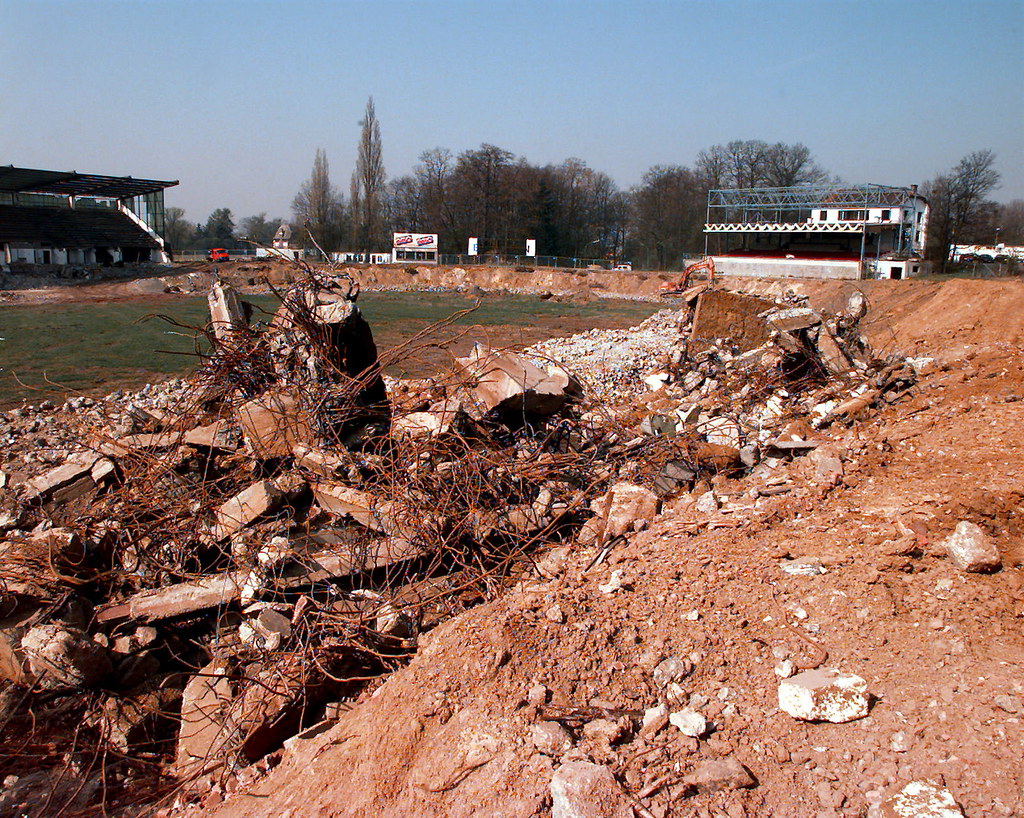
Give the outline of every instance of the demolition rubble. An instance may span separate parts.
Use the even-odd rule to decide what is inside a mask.
[[[857,329],[868,303],[857,294],[840,314],[821,313],[793,295],[773,302],[701,286],[684,294],[682,309],[663,310],[630,332],[590,332],[516,352],[477,346],[432,378],[400,381],[384,376],[383,367],[413,347],[379,355],[350,282],[311,272],[284,295],[276,315],[260,317],[225,283],[212,287],[205,349],[193,376],[133,393],[16,410],[0,417],[0,436],[9,449],[0,477],[2,719],[8,743],[35,718],[52,725],[22,742],[23,760],[3,794],[5,808],[31,813],[59,802],[74,810],[147,801],[269,759],[289,738],[323,722],[415,652],[419,634],[494,593],[552,546],[591,548],[595,563],[666,508],[686,508],[692,530],[739,524],[799,479],[791,467],[799,458],[825,484],[837,483],[844,467],[827,440],[829,427],[854,423],[911,388],[917,377],[909,362],[873,352]],[[840,721],[864,715],[868,695],[858,678],[807,667],[780,687],[780,705],[798,718]],[[948,548],[965,570],[990,570],[993,556],[972,530],[958,531]],[[706,730],[699,712],[666,713],[647,716],[697,737]],[[714,491],[718,474],[744,480],[743,497],[722,498]],[[552,785],[556,804],[573,799],[574,780],[566,773]],[[564,737],[549,727],[533,741],[559,747]],[[98,766],[89,760],[110,752],[118,763]],[[622,584],[614,573],[601,592],[613,594]],[[739,785],[756,784],[741,767]]]

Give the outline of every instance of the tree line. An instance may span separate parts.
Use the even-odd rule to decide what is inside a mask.
[[[677,269],[685,256],[702,253],[708,190],[720,188],[778,187],[839,180],[819,165],[806,145],[740,139],[701,150],[690,165],[657,165],[649,169],[636,186],[622,191],[609,175],[574,157],[557,164],[536,165],[506,149],[488,143],[456,153],[440,146],[424,151],[410,174],[386,180],[380,126],[371,97],[361,120],[356,162],[347,197],[332,183],[327,153],[317,149],[310,174],[294,196],[290,221],[295,238],[307,245],[330,251],[374,252],[390,250],[392,231],[438,233],[441,254],[466,253],[468,238],[478,237],[480,254],[524,255],[527,238],[536,240],[539,255],[588,259],[627,260],[644,269]],[[991,243],[1024,244],[1024,200],[998,206],[988,196],[998,183],[994,153],[976,151],[922,186],[933,208],[928,254],[941,263],[954,243]],[[189,251],[245,246],[247,240],[268,246],[282,220],[260,213],[235,222],[229,208],[216,209],[202,225],[188,222],[182,209],[171,207],[166,212],[166,237],[174,249]]]

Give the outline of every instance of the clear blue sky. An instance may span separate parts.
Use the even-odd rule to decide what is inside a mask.
[[[992,148],[1003,178],[995,199],[1024,198],[1024,0],[833,2],[822,0],[610,2],[555,0],[260,2],[137,0],[132,2],[0,0],[0,163],[181,180],[167,200],[200,221],[215,207],[228,206],[239,217],[262,211],[285,217],[294,193],[308,175],[316,147],[326,149],[334,183],[347,192],[363,108],[371,93],[376,102],[389,178],[409,172],[422,151],[439,145],[458,152],[489,141],[541,165],[577,156],[628,188],[653,164],[690,164],[700,148],[734,139],[804,142],[823,166],[850,182],[921,183],[975,149]]]

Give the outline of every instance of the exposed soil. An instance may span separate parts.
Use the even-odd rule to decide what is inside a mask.
[[[202,793],[199,804],[173,812],[214,816],[549,816],[551,772],[568,758],[606,763],[644,816],[867,816],[870,807],[916,778],[941,779],[969,816],[1024,814],[1024,774],[1019,759],[1024,711],[1024,570],[1021,446],[1024,415],[1024,284],[1018,281],[780,282],[731,280],[725,286],[765,295],[791,289],[807,293],[815,305],[835,307],[856,287],[872,301],[871,341],[933,360],[912,395],[831,436],[844,470],[838,482],[821,481],[807,457],[789,467],[794,486],[757,511],[743,507],[743,483],[716,479],[717,493],[734,501],[708,525],[687,496],[673,503],[649,529],[631,537],[588,573],[596,547],[544,553],[513,587],[422,636],[418,652],[407,667],[370,686],[332,726],[289,742],[281,752]],[[844,724],[800,722],[778,709],[776,668],[787,659],[800,668],[820,663],[864,677],[874,700],[868,717]],[[708,736],[692,740],[670,725],[649,740],[628,733],[610,744],[582,733],[579,720],[568,719],[575,746],[563,757],[541,754],[530,739],[535,723],[574,711],[615,720],[659,703],[698,706],[711,726]],[[611,292],[654,295],[659,277],[634,274],[515,273],[367,271],[364,286],[472,287],[590,292],[594,280]],[[961,519],[975,522],[996,539],[1004,567],[993,575],[958,572],[939,545]],[[699,762],[728,756],[740,760],[758,781],[753,788],[694,795],[680,782]],[[673,689],[656,686],[651,672],[667,657],[680,657],[693,670]],[[824,573],[800,577],[779,567],[800,557],[822,566]]]
[[[866,815],[869,805],[917,778],[942,779],[969,816],[1022,814],[1024,778],[1018,756],[1024,715],[1021,474],[1020,459],[1024,359],[1019,350],[1024,300],[1019,282],[862,284],[874,302],[874,338],[937,357],[913,396],[834,436],[845,461],[845,475],[835,488],[809,479],[760,515],[721,514],[721,528],[695,531],[692,507],[681,502],[589,574],[584,571],[597,552],[588,548],[546,559],[507,593],[435,629],[410,665],[363,695],[335,726],[319,735],[293,742],[266,777],[254,770],[205,797],[209,816],[385,815],[548,815],[551,772],[560,762],[533,749],[530,727],[541,717],[529,691],[544,684],[549,707],[641,711],[667,696],[652,683],[652,670],[667,656],[682,656],[694,667],[669,705],[696,695],[713,732],[698,742],[669,727],[650,741],[629,738],[610,748],[580,734],[571,756],[606,762],[629,792],[654,792],[638,800],[652,815]],[[866,678],[874,700],[869,717],[845,724],[799,722],[778,709],[776,665],[787,655],[800,666],[818,662],[824,649],[828,665]],[[996,538],[1005,567],[992,575],[960,573],[937,545],[961,519],[975,521]],[[689,796],[679,782],[700,760],[736,756],[759,781],[753,789]],[[827,570],[816,577],[781,572],[780,561],[809,557]],[[819,301],[839,298],[848,285],[799,284]],[[601,589],[616,570],[626,586],[609,594]],[[723,482],[722,495],[743,490]]]

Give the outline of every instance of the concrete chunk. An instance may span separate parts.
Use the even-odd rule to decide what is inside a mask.
[[[963,813],[950,792],[931,781],[915,781],[910,783],[899,792],[879,804],[878,814],[879,818],[962,818]]]
[[[867,716],[869,708],[869,699],[866,680],[852,674],[845,674],[833,669],[818,668],[800,673],[781,682],[778,689],[779,707],[795,718],[810,721],[828,721],[834,723],[842,723]]]
[[[269,391],[238,408],[237,416],[249,451],[257,458],[274,458],[288,456],[297,444],[311,442],[312,435],[309,419],[301,408],[296,396],[288,391],[279,389]]]
[[[994,541],[977,525],[968,521],[960,521],[954,532],[941,543],[954,565],[959,569],[966,572],[990,572],[998,569],[1001,565],[1000,555]]]
[[[467,379],[471,396],[479,406],[481,414],[511,412],[546,415],[558,411],[570,396],[571,380],[563,370],[557,370],[550,374],[523,357],[512,353],[498,353],[478,344],[467,357],[456,359],[456,365]]]
[[[222,540],[252,523],[260,517],[276,508],[283,498],[283,494],[273,482],[260,480],[226,502],[216,511],[216,525],[214,529],[214,535],[217,540]]]
[[[651,522],[657,514],[659,503],[657,496],[647,488],[624,482],[613,485],[605,495],[594,502],[591,507],[598,516],[606,520],[605,535],[609,538],[619,536],[631,531],[638,530]]]
[[[233,738],[226,724],[228,711],[232,700],[232,690],[227,674],[228,670],[226,661],[215,660],[202,668],[187,684],[184,690],[181,707],[181,720],[174,771],[181,778],[193,776],[221,761],[223,752]]]

